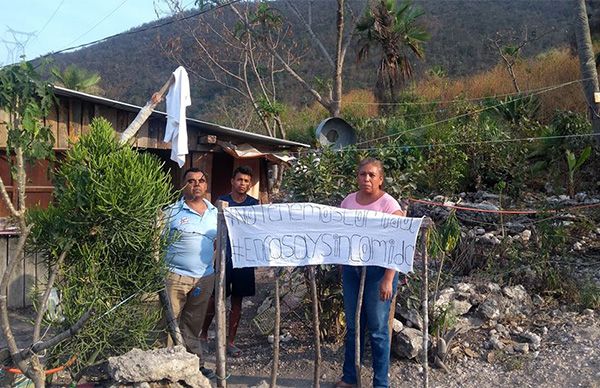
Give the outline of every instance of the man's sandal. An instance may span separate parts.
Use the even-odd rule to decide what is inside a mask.
[[[232,344],[228,344],[227,347],[227,354],[232,357],[239,357],[242,355],[242,351],[239,348]]]

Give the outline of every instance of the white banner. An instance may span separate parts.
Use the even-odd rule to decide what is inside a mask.
[[[356,266],[371,265],[394,269],[404,273],[412,272],[416,242],[422,219],[398,216],[370,210],[351,210],[310,203],[289,203],[225,208],[225,215],[232,252],[232,259],[234,268],[273,266],[298,266],[328,264],[344,264]]]

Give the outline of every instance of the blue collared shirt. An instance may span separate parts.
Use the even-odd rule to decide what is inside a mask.
[[[214,273],[213,262],[214,242],[217,235],[217,220],[218,210],[208,200],[204,199],[207,209],[202,216],[189,207],[183,198],[167,208],[165,212],[167,225],[170,239],[175,237],[175,241],[171,243],[167,249],[166,262],[170,271],[180,275],[189,276],[197,278],[203,277]]]

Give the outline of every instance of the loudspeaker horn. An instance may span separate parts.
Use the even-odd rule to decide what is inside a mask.
[[[328,146],[335,150],[339,150],[346,146],[355,144],[357,140],[356,133],[353,127],[344,120],[337,117],[331,117],[322,121],[316,129],[316,137],[319,143],[323,146]]]

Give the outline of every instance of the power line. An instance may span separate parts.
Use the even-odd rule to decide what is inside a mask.
[[[463,102],[473,102],[484,101],[488,99],[495,98],[495,99],[516,96],[529,93],[529,94],[543,91],[548,88],[548,86],[540,88],[527,90],[519,92],[515,92],[488,96],[473,98],[462,98],[447,100],[417,101],[413,102],[347,102],[344,104],[353,105],[376,105],[391,106],[414,105],[446,104],[449,104]],[[574,81],[570,82],[583,82],[591,79],[591,78]]]
[[[561,87],[566,86],[571,83],[582,82],[590,79],[591,78],[586,79],[576,80],[561,84],[550,85],[535,89],[531,89],[519,92],[495,95],[485,96],[471,99],[439,100],[416,102],[381,103],[382,104],[397,105],[424,105],[445,104],[463,102],[475,102],[517,96],[521,98],[525,98],[535,93],[547,91],[547,89],[557,86]],[[445,112],[450,110],[450,108],[439,108],[413,113],[401,114],[401,118],[427,116],[437,113]],[[362,102],[357,101],[355,102],[346,102],[343,104],[356,105],[361,105],[365,106],[372,105],[378,105],[380,103]],[[367,121],[386,121],[386,118],[371,118]],[[513,99],[513,100],[501,102],[499,105],[517,100],[519,99]]]
[[[504,105],[504,102],[498,104],[492,105],[486,107],[462,114],[420,126],[403,131],[387,135],[357,143],[357,145],[388,139],[395,136],[399,137],[404,134],[431,127],[457,119],[469,116]],[[535,95],[541,94],[564,87],[569,85],[587,80],[588,79],[580,79],[561,84],[550,86],[533,93],[519,97],[513,100],[514,101],[520,100]]]
[[[43,26],[36,34],[36,38],[41,34],[53,19],[56,15],[64,3],[65,1],[66,0],[62,0],[54,11],[46,22]]]
[[[559,139],[594,136],[600,136],[598,133],[588,133],[584,134],[563,135],[531,137],[512,139],[502,139],[478,141],[471,141],[451,143],[436,143],[416,145],[404,145],[381,147],[374,147],[356,148],[360,151],[367,151],[379,149],[400,148],[424,148],[450,146],[492,144],[512,142],[516,142],[542,140]],[[404,131],[357,143],[357,145],[388,139],[394,136],[400,137],[405,134],[468,116],[501,106],[505,103],[493,105],[435,122],[409,129]],[[512,101],[514,101],[534,95],[542,94],[554,90],[576,83],[585,81],[590,79],[579,79],[560,84],[553,85],[538,89],[537,92],[522,96]],[[321,153],[322,151],[315,152],[308,150],[303,150],[298,154],[309,153]],[[342,153],[348,149],[341,149]]]
[[[434,143],[424,144],[402,145],[393,145],[378,147],[355,148],[356,151],[369,151],[395,148],[410,149],[459,146],[472,145],[493,144],[517,142],[531,142],[539,140],[550,140],[559,139],[576,138],[600,136],[598,133],[585,133],[583,134],[560,135],[550,136],[527,137],[521,138],[488,140],[476,141],[471,141],[448,143]],[[318,154],[324,152],[321,150],[316,151],[306,150],[302,150],[297,154],[310,153]],[[351,149],[340,149],[335,152],[347,152]]]
[[[213,11],[232,5],[243,0],[232,0],[226,3],[220,4],[211,8],[205,9],[180,18],[174,18],[168,21],[143,28],[119,33],[106,37],[90,42],[58,50],[41,56],[36,59],[40,59],[59,54],[68,51],[78,49],[106,41],[117,37],[135,34],[156,29],[178,22],[196,17],[204,14]]]
[[[119,5],[100,20],[89,29],[71,42],[67,45],[70,45],[76,42],[84,36],[86,35],[93,30],[99,25],[111,16],[127,2],[129,0],[123,0]]]
[[[357,148],[356,151],[370,151],[375,150],[396,148],[409,149],[431,148],[436,147],[443,147],[460,146],[471,145],[494,144],[516,142],[531,142],[539,140],[548,140],[559,139],[576,138],[600,136],[598,133],[587,133],[583,134],[561,135],[549,136],[527,137],[522,138],[508,139],[483,140],[481,141],[471,141],[448,143],[434,143],[424,144],[400,145],[377,147]],[[342,149],[337,152],[343,152],[348,151],[348,149]],[[309,153],[312,151],[304,151],[304,153]]]

